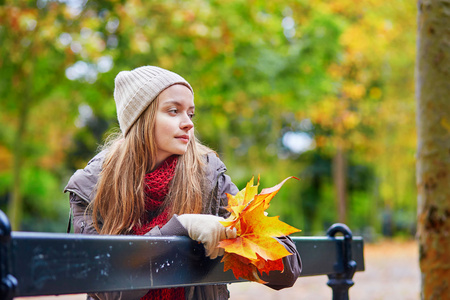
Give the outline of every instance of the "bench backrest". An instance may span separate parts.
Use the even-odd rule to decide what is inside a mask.
[[[1,291],[1,299],[11,299],[12,297],[82,293],[197,285],[237,282],[231,271],[223,272],[223,265],[219,259],[211,260],[205,257],[202,246],[186,237],[101,236],[93,236],[74,234],[23,232],[13,232],[8,234],[8,229],[2,226],[1,249],[0,253],[2,286]],[[294,237],[293,239],[302,258],[303,266],[302,276],[344,274],[348,269],[348,250],[350,250],[352,262],[356,263],[354,271],[364,271],[363,240],[359,237],[355,237],[350,240],[340,237]]]

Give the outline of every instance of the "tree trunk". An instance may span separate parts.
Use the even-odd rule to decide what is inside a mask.
[[[18,125],[16,133],[14,140],[13,153],[13,186],[10,200],[8,204],[8,214],[11,224],[12,230],[19,230],[22,217],[23,203],[23,198],[21,190],[21,183],[23,160],[23,146],[24,144],[23,139],[24,139],[28,113],[29,109],[28,107],[28,103],[24,103],[24,100],[20,100],[18,114]]]
[[[346,223],[347,219],[347,163],[344,148],[341,143],[337,146],[336,153],[333,159],[333,177],[335,192],[337,206],[338,212],[338,221],[342,223]]]
[[[446,0],[418,0],[418,29],[416,79],[417,125],[418,142],[417,149],[417,178],[418,200],[418,231],[420,255],[419,257],[422,276],[422,299],[448,299],[450,292],[450,127],[450,2]]]

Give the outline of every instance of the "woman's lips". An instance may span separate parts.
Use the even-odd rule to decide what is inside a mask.
[[[186,143],[190,142],[189,141],[189,136],[187,135],[180,135],[182,136],[177,136],[176,138]]]

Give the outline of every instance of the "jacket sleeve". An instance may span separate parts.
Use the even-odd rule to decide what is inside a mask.
[[[98,234],[93,224],[92,216],[87,209],[88,203],[76,194],[74,193],[70,193],[70,206],[72,211],[73,217],[73,221],[74,233],[81,234]]]
[[[187,229],[178,221],[178,217],[179,216],[175,215],[161,228],[160,229],[158,225],[152,229],[147,233],[144,235],[159,236],[189,236],[188,233]]]
[[[272,271],[268,274],[264,273],[260,278],[268,283],[266,285],[271,288],[277,290],[293,286],[297,279],[300,275],[302,269],[302,265],[301,258],[298,252],[294,243],[290,237],[285,236],[277,238],[277,239],[292,255],[283,258],[284,270],[283,272],[277,271]]]
[[[228,202],[228,198],[226,194],[236,195],[237,194],[239,190],[238,189],[231,180],[229,176],[225,174],[220,174],[218,180],[218,189],[217,193],[218,203],[218,207],[219,209],[217,215],[222,216],[220,217],[228,218],[230,214],[231,213],[227,210]]]
[[[229,176],[225,174],[227,170],[224,164],[213,151],[207,154],[206,159],[206,181],[209,187],[207,188],[208,194],[204,195],[205,199],[203,213],[216,215],[226,218],[230,215],[226,208],[228,204],[228,199],[226,194],[236,195],[239,191]]]

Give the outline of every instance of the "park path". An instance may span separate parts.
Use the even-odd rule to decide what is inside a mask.
[[[366,271],[356,273],[354,277],[355,284],[350,290],[350,300],[356,300],[362,299],[367,300],[420,300],[420,273],[418,265],[418,250],[417,243],[413,241],[396,241],[386,240],[373,244],[365,244],[365,263]],[[299,278],[293,288],[277,291],[255,283],[238,283],[229,285],[232,300],[295,300],[332,300],[331,289],[326,285],[327,279],[326,275],[311,277]],[[66,295],[64,296],[50,296],[23,298],[14,298],[18,300],[84,300],[86,295]]]

